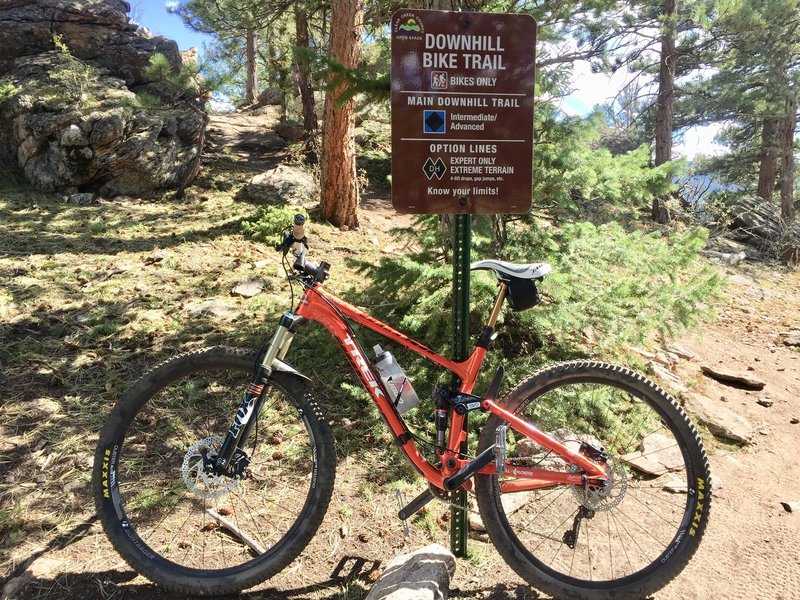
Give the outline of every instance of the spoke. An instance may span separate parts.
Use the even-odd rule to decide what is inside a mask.
[[[676,525],[671,521],[662,516],[659,512],[655,510],[638,498],[637,498],[635,494],[628,495],[646,508],[653,514],[666,523],[673,527]]]
[[[613,518],[618,537],[622,546],[625,556],[630,568],[631,573],[635,572],[632,564],[627,550],[627,546],[624,542],[623,537],[619,530],[619,526],[618,521],[608,510],[606,514]]]
[[[639,549],[642,555],[651,563],[651,560],[646,552],[640,546],[637,539],[631,534],[625,526],[616,516],[612,515],[612,517],[623,529],[633,541],[634,543]],[[630,563],[633,570],[634,568],[630,562],[629,558],[629,565]],[[625,516],[630,519],[630,517],[621,513]],[[625,546],[623,542],[623,549]],[[626,551],[626,558],[627,556],[627,549]]]
[[[608,543],[609,553],[609,562],[611,574],[611,579],[614,579],[613,552],[612,548],[611,535],[611,524],[610,520],[609,511],[605,511],[607,520]]]
[[[666,498],[670,497],[663,493],[659,494],[645,491],[646,487],[635,487],[634,489],[650,497],[654,498],[658,500],[662,503],[682,510],[686,505],[682,503],[677,503],[671,502]],[[662,488],[656,488],[656,486],[652,486],[648,489],[664,489]]]
[[[546,540],[553,540],[557,542],[557,543],[561,543],[561,539],[556,539],[549,537],[556,531],[564,525],[568,520],[572,518],[574,519],[574,515],[577,514],[577,509],[576,512],[572,514],[568,514],[566,518],[559,524],[554,528],[553,528],[547,536],[542,536],[543,538],[537,546],[533,550],[534,553],[541,545]],[[532,531],[528,532],[537,535],[542,535]]]
[[[527,528],[530,524],[550,508],[568,489],[567,487],[564,487],[558,495],[543,509],[538,513],[526,521],[524,525],[520,528],[524,529]],[[548,495],[552,492],[548,492],[547,496]]]
[[[619,510],[619,514],[623,516],[627,519],[642,531],[649,537],[655,541],[659,546],[663,543],[659,539],[655,537],[651,531],[636,520],[630,517],[625,511]],[[642,551],[646,558],[651,559],[643,550]],[[638,541],[637,544],[638,547]]]

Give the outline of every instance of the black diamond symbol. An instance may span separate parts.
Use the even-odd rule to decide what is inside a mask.
[[[435,177],[440,181],[447,172],[447,167],[440,157],[434,162],[430,156],[425,162],[423,166],[423,171],[428,179],[431,180]]]
[[[443,128],[445,121],[440,111],[432,111],[425,120],[426,130],[434,133],[438,133],[443,132]]]
[[[447,168],[441,158],[437,158],[434,166],[437,179],[441,180],[443,176],[447,173]]]
[[[425,162],[423,166],[423,171],[429,180],[430,180],[435,176],[436,172],[436,165],[430,156]]]

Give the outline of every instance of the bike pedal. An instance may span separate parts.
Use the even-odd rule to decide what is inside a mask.
[[[405,521],[429,503],[435,496],[429,487],[420,494],[407,505],[398,512],[398,516],[401,520]]]
[[[496,439],[494,448],[495,462],[496,476],[501,476],[505,471],[505,464],[507,453],[507,449],[506,440],[508,427],[506,425],[502,425],[496,428]]]

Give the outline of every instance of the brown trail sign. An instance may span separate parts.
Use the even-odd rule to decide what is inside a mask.
[[[533,18],[522,15],[433,11],[401,9],[392,18],[392,203],[398,212],[425,214],[523,213],[529,211],[531,202],[534,83],[536,24]]]

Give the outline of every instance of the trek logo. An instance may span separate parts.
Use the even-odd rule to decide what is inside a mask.
[[[385,397],[380,385],[375,378],[364,357],[362,352],[351,338],[347,336],[344,341],[353,363],[361,373],[364,379],[368,382],[370,390],[377,397]]]

